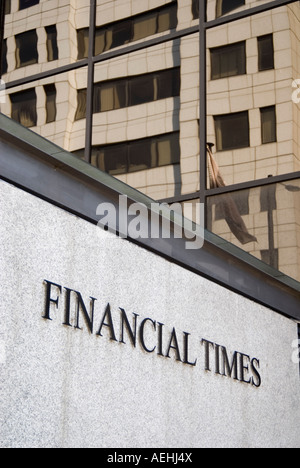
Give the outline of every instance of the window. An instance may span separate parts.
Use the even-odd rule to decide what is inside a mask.
[[[38,40],[36,30],[30,30],[32,31],[25,32],[15,36],[16,44],[16,64],[17,68],[27,66],[33,64],[38,63],[38,59],[37,42]]]
[[[274,53],[273,36],[274,35],[270,34],[268,35],[259,37],[258,40],[258,67],[259,71],[262,71],[274,69]]]
[[[156,84],[155,84],[157,92],[156,96],[157,100],[164,99],[172,97],[180,96],[180,68],[176,68],[174,69],[168,69],[160,73],[156,74],[155,78]]]
[[[46,123],[50,123],[55,121],[56,119],[56,88],[54,84],[44,85],[44,89],[46,97]]]
[[[96,84],[94,88],[94,104],[93,109],[94,113],[103,112],[124,108],[128,106],[128,102],[127,89],[128,88],[126,80],[118,80],[120,81],[111,82],[100,84]]]
[[[233,44],[217,48],[211,49],[211,79],[214,80],[234,76],[246,74],[246,42],[241,42],[239,43]]]
[[[217,0],[216,14],[217,18],[228,13],[240,7],[245,5],[245,0]]]
[[[261,126],[262,140],[262,144],[266,144],[275,142],[277,141],[276,120],[277,122],[276,115],[276,108],[275,106],[271,106],[269,107],[262,108],[260,109],[261,117]]]
[[[135,172],[152,168],[153,167],[157,167],[157,154],[156,143],[155,139],[148,139],[144,140],[140,140],[132,143],[128,145],[128,172]]]
[[[236,149],[240,148],[249,147],[250,143],[249,138],[249,122],[248,111],[244,112],[224,115],[214,117],[215,123],[215,127],[217,146],[217,151],[223,151]]]
[[[157,33],[160,33],[171,29],[175,29],[177,26],[177,2],[176,4],[170,5],[160,10],[157,15]]]
[[[1,67],[0,76],[1,76],[6,73],[7,73],[8,68],[7,57],[7,39],[4,39],[2,44],[1,59]]]
[[[75,116],[75,120],[85,119],[86,117],[86,105],[87,95],[87,91],[86,89],[82,89],[77,91],[77,110]]]
[[[180,92],[180,68],[174,68],[161,71],[154,73],[125,78],[117,80],[98,83],[94,85],[94,93],[93,112],[96,113],[109,111],[142,104],[172,97],[179,96]],[[78,106],[76,114],[76,120],[85,118],[86,104],[86,89],[78,91]]]
[[[192,0],[192,11],[193,19],[199,19],[199,0]]]
[[[95,55],[99,55],[105,51],[142,39],[161,32],[176,28],[177,24],[177,1],[173,3],[155,10],[123,20],[113,24],[99,27],[96,29],[95,40]],[[78,46],[80,58],[87,58],[88,47],[86,43],[88,35],[88,29],[78,31]]]
[[[127,154],[128,148],[126,142],[125,144],[113,145],[101,148],[92,150],[92,158],[96,161],[95,165],[103,171],[107,172],[111,175],[117,175],[124,174],[128,172],[128,167]]]
[[[38,4],[39,4],[39,0],[19,0],[19,10],[22,10]]]
[[[160,167],[172,164],[179,164],[180,160],[180,152],[179,135],[178,131],[168,135],[162,136],[156,139],[156,145],[157,165]]]
[[[89,46],[89,30],[90,29],[86,28],[77,31],[78,54],[78,60],[89,57],[88,56]]]
[[[137,77],[129,80],[129,106],[133,106],[157,100],[157,95],[155,95],[155,89],[154,84],[156,81],[155,76],[151,75],[142,75],[144,76]]]
[[[139,40],[152,35],[156,34],[157,30],[157,14],[155,11],[154,13],[146,15],[141,15],[143,16],[136,18],[138,19],[133,19],[133,35],[132,40],[134,41]]]
[[[11,13],[11,0],[3,0],[5,1],[4,14],[6,15]]]
[[[133,106],[153,101],[164,99],[171,97],[179,96],[180,92],[180,68],[171,69],[165,70],[150,74],[134,77],[129,80],[129,91],[128,96],[129,100],[128,105]]]
[[[112,34],[112,39],[110,48],[114,48],[129,43],[131,40],[131,20],[126,20],[128,21],[123,21],[114,25],[113,27]]]
[[[47,37],[46,43],[47,49],[47,58],[49,62],[53,61],[58,59],[58,55],[57,36],[57,32],[56,25],[51,25],[53,26],[48,26],[45,28]]]
[[[118,144],[93,148],[92,155],[92,164],[111,175],[118,175],[135,172],[168,165],[180,163],[180,155],[179,132],[169,134],[156,136],[139,140],[130,141]]]
[[[95,32],[95,50],[94,52],[96,56],[110,49],[111,48],[112,40],[112,29],[110,28],[105,29],[107,30],[101,28],[97,28]],[[84,38],[85,43],[84,48],[84,55],[81,56],[81,58],[87,58],[88,56],[88,41],[89,43],[88,34],[89,29],[85,29]]]
[[[16,93],[10,95],[11,102],[12,108],[12,113],[11,117],[16,121],[26,127],[32,127],[37,125],[37,115],[36,106],[37,102],[35,89],[28,89],[30,90],[23,91]]]

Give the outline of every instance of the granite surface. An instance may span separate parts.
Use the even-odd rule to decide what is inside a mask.
[[[292,361],[292,343],[297,337],[296,323],[163,259],[125,240],[120,239],[58,208],[0,180],[0,443],[0,447],[133,447],[166,448],[219,447],[299,447],[300,400],[299,369]],[[234,379],[215,373],[215,355],[211,346],[210,371],[206,371],[205,348],[202,338],[226,348],[230,357],[234,351],[259,360],[260,387]],[[135,347],[124,320],[122,344],[121,308],[133,330],[136,319],[137,329]],[[188,336],[189,363],[197,362],[195,366],[184,363],[184,343]],[[143,348],[140,333],[142,321],[146,319],[143,338],[150,353]],[[251,379],[250,365],[245,365],[245,382]],[[50,302],[46,302],[47,284],[50,289]],[[93,333],[88,327],[93,312]],[[111,317],[116,340],[112,339]],[[45,318],[47,309],[51,320]],[[107,312],[108,303],[111,316]]]

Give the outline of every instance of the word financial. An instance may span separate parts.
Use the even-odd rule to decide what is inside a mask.
[[[150,318],[141,318],[137,313],[131,313],[131,319],[123,308],[119,308],[118,312],[120,324],[117,330],[117,321],[112,312],[109,303],[99,317],[95,332],[95,306],[97,299],[90,296],[88,308],[80,292],[49,281],[45,279],[46,291],[45,308],[43,318],[51,321],[55,308],[64,313],[62,325],[82,330],[81,323],[83,321],[91,334],[101,337],[105,336],[114,342],[126,344],[125,339],[130,341],[131,345],[136,349],[138,344],[143,351],[150,354],[154,353],[163,358],[172,359],[195,368],[198,364],[198,358],[191,351],[192,336],[189,332],[180,332],[174,328],[170,331],[164,324]],[[204,356],[203,363],[205,371],[230,378],[257,387],[261,387],[261,377],[259,373],[260,364],[259,360],[241,352],[228,353],[226,347],[203,338],[200,341]]]

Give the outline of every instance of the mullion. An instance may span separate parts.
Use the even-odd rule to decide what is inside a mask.
[[[90,0],[90,6],[89,29],[90,33],[89,38],[88,65],[87,92],[86,115],[85,142],[85,153],[84,158],[86,162],[91,163],[92,143],[93,112],[94,86],[94,70],[95,66],[93,62],[93,58],[95,47],[95,34],[96,18],[97,0]]]

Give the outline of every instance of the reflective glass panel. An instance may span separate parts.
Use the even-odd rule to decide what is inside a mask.
[[[176,28],[178,23],[177,16],[177,1],[173,1],[166,5],[153,9],[145,9],[143,4],[135,5],[133,14],[130,2],[125,5],[120,3],[120,9],[114,0],[109,2],[101,0],[98,0],[97,7],[97,13],[95,43],[95,54],[98,55],[105,51],[115,48],[146,38],[150,37],[156,34],[171,30]]]
[[[38,63],[39,57],[37,47],[38,39],[37,35],[36,30],[30,30],[15,36],[16,48],[16,55],[15,53],[16,61],[16,68],[26,67],[26,66]]]
[[[11,103],[11,116],[15,121],[28,128],[37,126],[37,101],[36,90],[33,88],[13,93],[9,96]]]
[[[208,223],[208,229],[230,242],[242,248],[259,259],[300,282],[300,219],[299,215],[300,199],[300,179],[299,179],[266,186],[210,197],[208,207],[209,218]]]
[[[246,74],[246,45],[245,41],[240,43],[236,43],[234,44],[211,49],[211,78],[212,80],[230,77],[233,76],[242,75]]]
[[[180,157],[181,151],[179,114],[180,110],[180,51],[177,43],[171,42],[130,54],[95,65],[94,84],[94,107],[92,137],[93,164],[137,189],[156,199],[172,198],[175,194],[181,194],[182,178],[180,167]],[[198,134],[197,119],[195,115],[195,140],[198,145]],[[108,170],[107,160],[114,162]],[[116,159],[117,149],[121,160]],[[113,158],[108,155],[115,150]],[[189,131],[189,143],[192,136]],[[123,159],[126,148],[126,160]],[[195,86],[199,83],[197,76]],[[195,153],[199,147],[195,145]],[[197,101],[192,104],[197,107]],[[195,158],[199,159],[198,153]]]
[[[242,11],[246,11],[252,8],[272,2],[273,0],[218,0],[207,0],[207,17],[208,21],[209,21],[229,15]],[[199,4],[199,0],[192,0],[193,4],[193,13],[195,17],[199,17],[199,7],[197,3]]]
[[[4,44],[3,54],[7,63],[2,69],[2,78],[7,82],[17,80],[21,77],[35,75],[43,71],[73,63],[86,55],[82,43],[84,39],[78,38],[82,30],[89,27],[89,16],[90,0],[82,0],[78,2],[68,2],[60,0],[0,0],[5,2],[5,9],[2,48]],[[24,68],[24,74],[20,74],[19,68]]]
[[[19,0],[19,10],[23,10],[32,6],[39,4],[39,0]]]
[[[300,109],[298,97],[299,93],[300,63],[299,57],[300,43],[300,2],[295,2],[288,5],[260,14],[207,30],[207,141],[213,144],[213,156],[226,186],[266,178],[270,175],[276,176],[300,171],[300,150],[299,129]],[[208,159],[208,171],[211,172],[211,161]]]
[[[87,69],[85,68],[43,79],[9,89],[4,91],[4,95],[1,100],[0,108],[1,112],[17,121],[22,125],[32,130],[55,143],[67,151],[74,152],[85,147],[85,131],[86,123],[85,116],[80,120],[76,121],[76,113],[78,109],[78,103],[77,87],[87,87]]]

